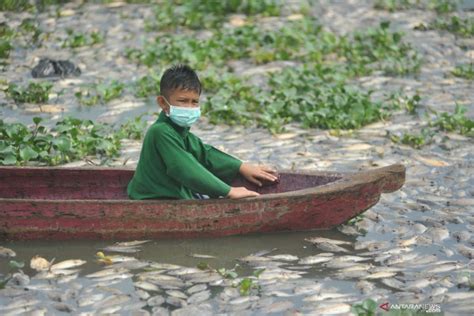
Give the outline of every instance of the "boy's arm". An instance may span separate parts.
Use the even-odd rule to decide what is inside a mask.
[[[208,170],[191,154],[184,149],[181,144],[181,140],[176,136],[166,131],[161,131],[157,136],[157,140],[159,151],[166,166],[166,173],[174,179],[193,191],[199,193],[208,195],[214,197],[223,196],[225,197],[229,194],[231,187],[213,174]]]
[[[201,164],[205,167],[212,173],[226,183],[230,184],[235,177],[239,174],[239,170],[242,164],[242,161],[228,154],[221,151],[210,145],[204,143],[196,136],[190,133],[190,137],[194,146],[195,156]]]

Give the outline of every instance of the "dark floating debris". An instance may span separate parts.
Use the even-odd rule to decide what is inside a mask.
[[[71,62],[66,60],[55,60],[47,58],[42,58],[37,65],[33,68],[31,73],[34,78],[59,77],[76,76],[80,76],[81,72],[80,68],[76,66]]]

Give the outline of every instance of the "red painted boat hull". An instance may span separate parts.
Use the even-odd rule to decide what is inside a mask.
[[[133,175],[133,170],[88,168],[67,169],[63,168],[29,168],[0,167],[0,238],[22,240],[45,239],[54,240],[77,239],[106,239],[123,240],[147,238],[170,238],[222,236],[260,232],[295,231],[332,228],[361,213],[377,203],[381,194],[397,190],[403,185],[405,178],[405,167],[398,164],[369,171],[354,173],[319,172],[310,174],[282,172],[279,184],[258,188],[239,178],[234,185],[243,185],[262,193],[260,197],[238,200],[220,199],[198,200],[151,200],[133,201],[126,198],[126,186]]]

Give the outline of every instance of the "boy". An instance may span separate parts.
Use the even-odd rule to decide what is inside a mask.
[[[196,73],[189,67],[185,65],[177,65],[166,70],[160,81],[160,89],[161,95],[157,97],[157,102],[162,110],[157,121],[149,128],[145,136],[139,160],[135,173],[128,186],[128,194],[131,199],[193,199],[197,195],[201,194],[216,198],[220,196],[234,199],[258,196],[259,194],[244,187],[234,187],[228,186],[238,173],[257,185],[261,186],[261,180],[276,181],[277,177],[274,171],[268,168],[247,164],[210,146],[205,144],[196,136],[189,131],[191,125],[197,121],[200,115],[199,100],[201,92],[201,84]]]

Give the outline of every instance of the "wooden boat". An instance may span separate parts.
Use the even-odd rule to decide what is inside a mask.
[[[237,179],[233,185],[239,186],[244,185],[263,194],[259,197],[238,200],[222,199],[194,200],[128,200],[126,193],[126,187],[134,171],[129,169],[79,168],[0,167],[0,238],[25,240],[42,239],[121,239],[220,236],[260,232],[295,231],[332,228],[356,216],[377,203],[381,194],[397,190],[403,185],[405,178],[405,166],[398,164],[372,170],[354,173],[319,172],[307,173],[281,172],[279,183],[258,188],[242,179]]]

